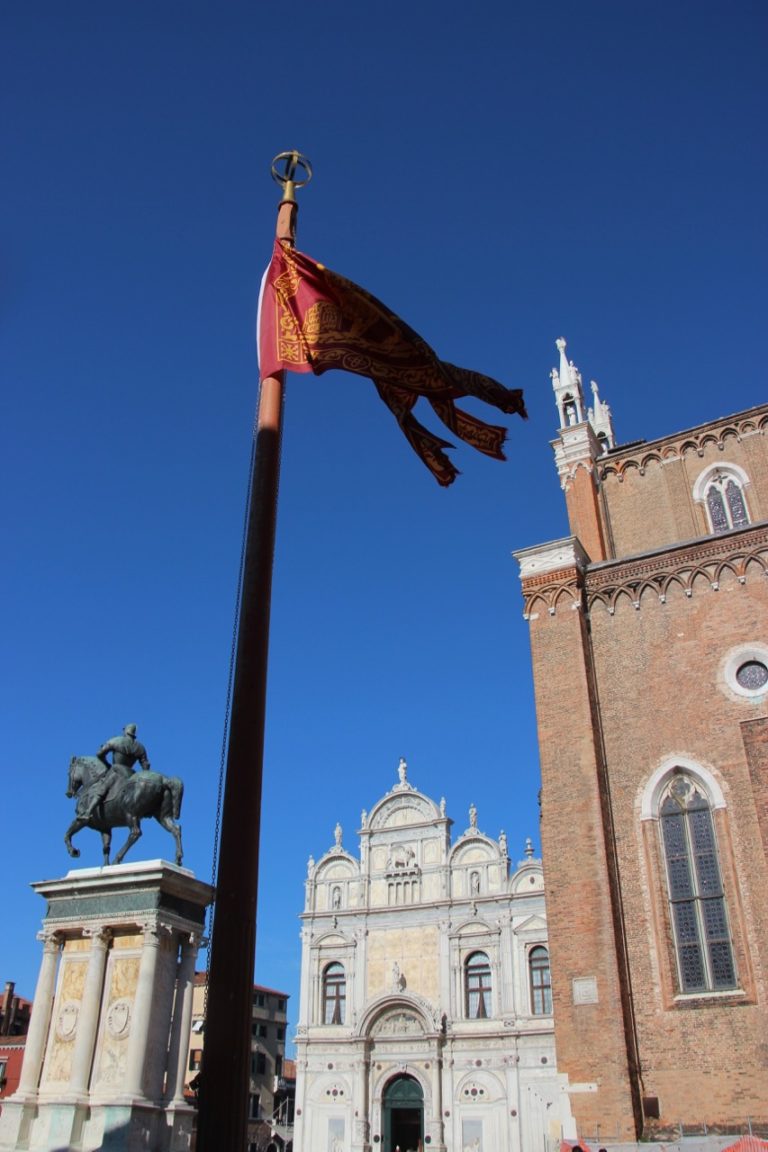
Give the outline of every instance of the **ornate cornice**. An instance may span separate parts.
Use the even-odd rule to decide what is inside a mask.
[[[706,538],[641,556],[609,563],[588,571],[584,582],[588,612],[600,603],[612,614],[620,598],[627,598],[637,610],[642,602],[664,604],[671,584],[682,589],[688,598],[702,590],[718,591],[724,571],[730,573],[742,584],[746,584],[749,567],[764,575],[768,572],[768,524],[764,523],[748,529]]]
[[[564,491],[573,479],[579,466],[591,473],[602,450],[599,440],[589,422],[585,421],[572,427],[562,429],[558,439],[552,442],[556,464],[561,483],[561,487]]]
[[[629,469],[636,469],[642,476],[650,463],[666,463],[682,459],[692,452],[701,458],[709,445],[723,452],[729,439],[735,439],[737,443],[752,435],[763,435],[768,427],[768,405],[763,405],[723,420],[714,421],[677,435],[616,450],[598,460],[598,474],[601,481],[614,474],[620,483]]]
[[[524,600],[524,619],[534,619],[544,611],[553,616],[559,607],[567,606],[570,610],[581,608],[584,574],[588,567],[589,559],[577,537],[568,537],[563,539],[513,552],[520,566],[520,575]]]
[[[535,619],[542,615],[555,616],[558,611],[584,609],[588,614],[597,605],[603,605],[612,615],[620,599],[625,598],[638,610],[643,603],[665,603],[670,584],[676,584],[689,598],[703,589],[717,592],[724,572],[729,572],[742,584],[746,583],[749,571],[768,575],[768,521],[748,528],[686,542],[621,560],[604,562],[595,566],[583,566],[576,562],[569,566],[537,572],[522,577],[525,619]]]

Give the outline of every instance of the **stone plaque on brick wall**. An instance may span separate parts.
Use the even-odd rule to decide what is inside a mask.
[[[596,977],[592,976],[575,978],[572,981],[573,1003],[577,1005],[594,1004],[598,1003],[598,995]]]

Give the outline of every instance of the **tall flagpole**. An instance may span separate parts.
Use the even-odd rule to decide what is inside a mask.
[[[284,371],[262,380],[257,421],[253,474],[250,494],[222,818],[204,1042],[204,1057],[199,1098],[197,1152],[246,1152],[250,1080],[252,1003],[256,937],[256,918],[270,607],[279,475]],[[310,172],[307,162],[296,152],[278,156],[271,171],[284,188],[277,218],[276,238],[294,244],[297,205],[295,195],[297,165]],[[275,167],[280,159],[286,162],[282,173]]]

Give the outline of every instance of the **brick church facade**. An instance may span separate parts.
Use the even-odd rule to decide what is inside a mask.
[[[580,1133],[600,1133],[600,1142],[664,1137],[679,1127],[733,1132],[748,1122],[768,1136],[768,531],[768,404],[659,439],[616,446],[610,411],[593,384],[592,406],[586,408],[581,376],[559,340],[560,368],[551,372],[560,425],[553,447],[569,516],[570,537],[517,551],[530,636],[542,772],[541,825],[558,1071],[568,1076],[568,1091]]]

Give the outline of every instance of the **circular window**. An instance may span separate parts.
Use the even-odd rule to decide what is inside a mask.
[[[721,687],[732,697],[736,696],[749,699],[763,698],[768,691],[768,645],[762,642],[741,644],[729,652],[721,665],[720,678]]]
[[[736,681],[742,688],[754,691],[762,689],[768,682],[768,667],[759,660],[750,660],[741,664],[736,673]]]

